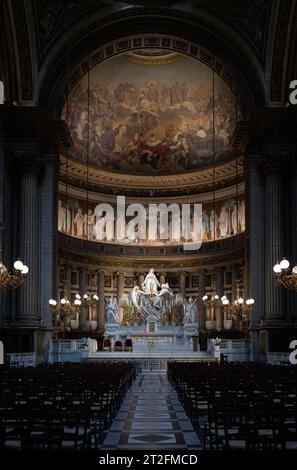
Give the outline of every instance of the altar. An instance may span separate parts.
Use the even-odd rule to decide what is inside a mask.
[[[178,293],[175,297],[168,283],[160,285],[153,269],[151,269],[142,286],[135,286],[129,295],[122,320],[119,316],[117,299],[109,299],[106,303],[106,317],[104,338],[110,340],[111,351],[115,350],[115,344],[125,344],[126,340],[131,340],[133,351],[141,353],[152,353],[191,352],[199,350],[198,341],[198,326],[196,308],[196,302],[192,299],[186,300]]]

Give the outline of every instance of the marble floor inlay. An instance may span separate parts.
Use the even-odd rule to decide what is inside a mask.
[[[175,391],[167,380],[166,374],[162,372],[146,372],[138,375],[133,385],[126,395],[125,399],[106,436],[101,447],[102,450],[128,449],[132,450],[141,449],[195,449],[197,450],[202,448],[200,441],[184,411]]]

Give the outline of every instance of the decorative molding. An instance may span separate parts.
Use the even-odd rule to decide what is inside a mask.
[[[61,181],[86,190],[88,182],[88,190],[117,195],[125,195],[149,197],[166,196],[176,196],[205,193],[211,191],[227,187],[242,182],[244,178],[243,161],[242,155],[237,159],[230,161],[217,164],[214,171],[213,166],[185,173],[179,173],[172,175],[133,175],[114,172],[108,170],[89,167],[87,176],[87,169],[86,165],[61,155],[60,176]]]

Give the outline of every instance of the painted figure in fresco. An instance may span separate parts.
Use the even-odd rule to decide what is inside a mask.
[[[65,224],[64,218],[65,216],[65,211],[61,200],[59,200],[58,203],[58,231],[63,232],[61,231],[66,231],[64,230]]]
[[[210,229],[209,222],[209,218],[208,214],[204,211],[202,213],[202,241],[208,240],[208,236]]]
[[[241,231],[245,231],[245,202],[246,201],[242,200],[239,207],[239,221],[240,229]]]
[[[77,213],[74,219],[74,224],[76,224],[76,233],[78,237],[83,237],[84,231],[84,217],[82,208],[78,208]]]
[[[210,213],[210,228],[211,240],[213,240],[217,238],[218,234],[218,229],[219,223],[218,216],[213,208]]]
[[[87,222],[87,227],[86,231],[88,238],[88,239],[92,239],[94,234],[95,221],[95,217],[93,213],[92,209],[88,209]]]
[[[239,224],[238,217],[238,203],[236,203],[233,208],[231,218],[231,222],[233,234],[236,235],[238,232],[238,222]]]
[[[227,209],[224,204],[224,206],[222,206],[221,212],[218,220],[219,220],[220,237],[222,238],[227,236],[229,227],[229,214]]]
[[[66,206],[64,210],[64,226],[63,230],[65,233],[70,234],[71,232],[71,224],[72,226],[71,219],[71,213],[69,204],[66,204]]]
[[[81,142],[85,141],[86,134],[87,130],[88,117],[88,113],[87,111],[83,111],[81,114],[78,124],[76,128],[76,133],[77,139]]]
[[[100,241],[104,240],[106,236],[105,229],[105,223],[106,225],[105,217],[97,216],[96,217],[95,230],[95,234],[96,240]]]
[[[157,294],[158,288],[160,285],[160,284],[155,274],[154,275],[154,270],[152,267],[149,272],[146,276],[144,281],[142,285],[142,287],[145,293],[152,294]]]

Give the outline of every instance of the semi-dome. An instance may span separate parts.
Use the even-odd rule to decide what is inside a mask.
[[[152,48],[127,52],[113,57],[98,64],[82,77],[71,91],[63,109],[62,117],[67,123],[73,139],[73,144],[69,151],[69,156],[80,163],[86,162],[95,169],[103,169],[123,173],[152,175],[163,174],[173,174],[192,171],[231,159],[236,155],[236,150],[231,147],[231,140],[236,124],[241,114],[234,92],[219,73],[206,63],[181,53]]]

